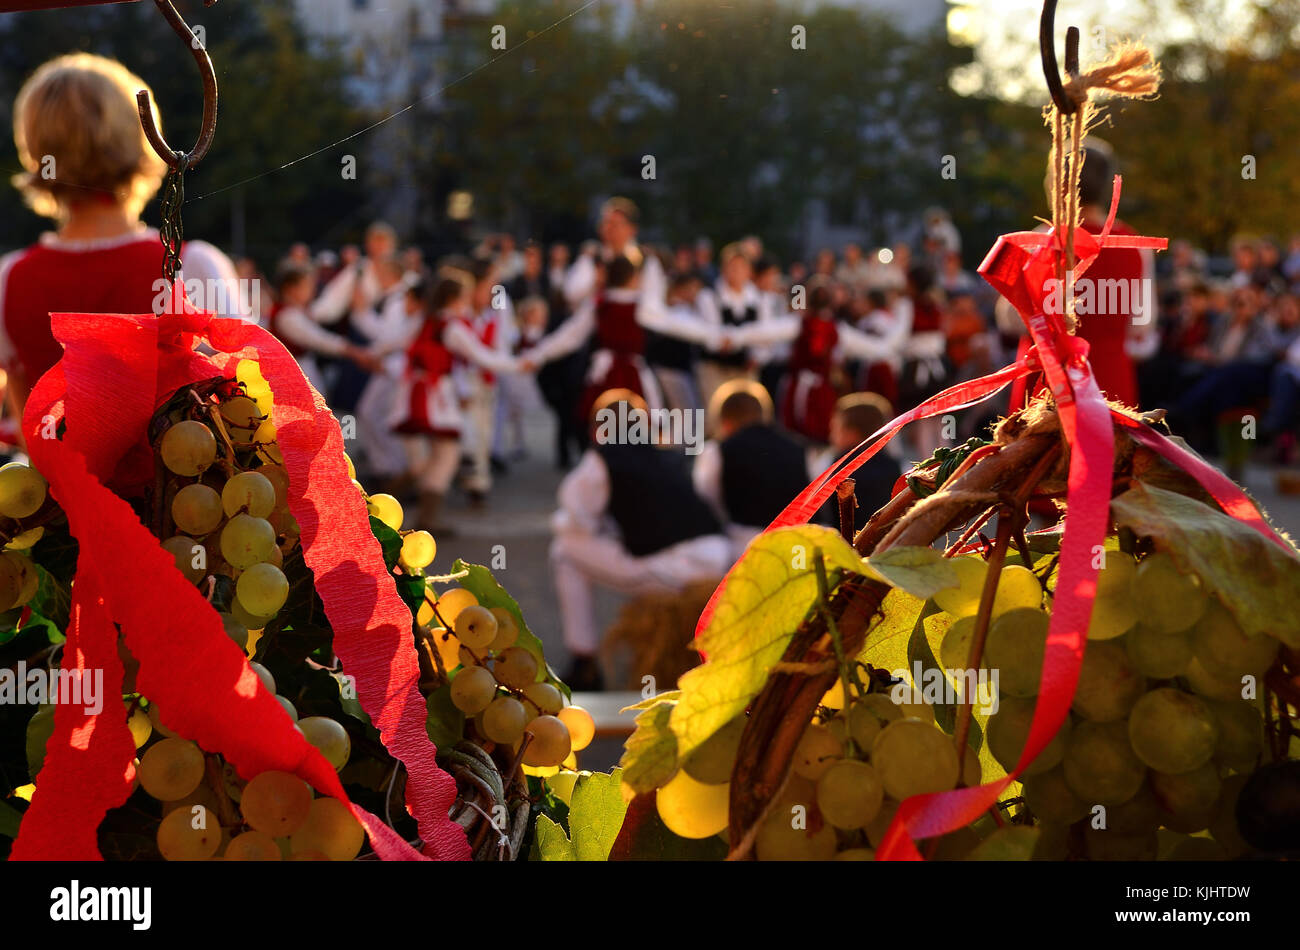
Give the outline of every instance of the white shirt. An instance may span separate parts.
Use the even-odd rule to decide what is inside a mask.
[[[596,283],[596,268],[594,258],[585,254],[579,257],[570,268],[564,280],[563,289],[564,295],[571,307],[576,307],[594,295]],[[640,273],[640,293],[654,305],[662,304],[666,295],[666,279],[658,259],[652,255],[644,255]],[[613,249],[605,248],[606,256],[613,256]],[[627,247],[636,250],[641,250],[634,244]]]
[[[305,308],[295,306],[282,308],[277,315],[276,329],[285,339],[303,349],[329,356],[342,356],[350,344],[348,339],[321,326]]]
[[[608,470],[602,458],[594,449],[587,449],[574,469],[563,478],[557,493],[558,508],[551,519],[556,533],[578,533],[592,535],[604,533],[607,526],[605,516],[610,497],[610,484]]]

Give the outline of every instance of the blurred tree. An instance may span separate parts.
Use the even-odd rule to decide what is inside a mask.
[[[220,102],[217,136],[208,157],[187,177],[186,234],[229,249],[240,240],[240,214],[247,234],[245,250],[268,268],[291,240],[334,243],[360,232],[360,212],[368,198],[356,181],[344,181],[339,171],[339,147],[280,171],[278,167],[352,133],[365,121],[348,104],[343,92],[344,70],[336,58],[309,50],[287,4],[224,4],[210,8],[191,0],[177,4],[191,26],[203,25],[219,78]],[[91,51],[121,60],[153,87],[163,117],[165,135],[177,148],[188,148],[196,138],[202,110],[202,87],[191,55],[150,3],[0,15],[0,60],[7,66],[0,76],[0,124],[11,127],[13,100],[22,82],[45,60],[68,51]],[[26,211],[15,190],[0,188],[0,218],[7,222],[0,244],[11,247],[29,243],[48,224]],[[11,174],[19,170],[11,135],[0,140],[0,168]],[[157,224],[157,203],[145,211],[146,221]]]

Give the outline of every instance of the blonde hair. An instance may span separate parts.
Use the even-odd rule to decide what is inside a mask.
[[[68,204],[97,195],[108,195],[137,216],[159,188],[167,166],[149,144],[141,126],[134,94],[150,87],[118,61],[82,52],[59,57],[44,63],[23,85],[14,104],[14,137],[20,162],[25,170],[11,179],[35,213],[55,219],[65,217]],[[154,120],[162,130],[157,108],[153,105]]]

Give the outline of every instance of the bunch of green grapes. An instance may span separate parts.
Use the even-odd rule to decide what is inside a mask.
[[[504,607],[488,608],[478,604],[471,593],[458,588],[441,596],[431,614],[451,625],[452,633],[441,627],[432,632],[440,658],[450,677],[449,693],[452,703],[472,720],[476,734],[485,741],[517,751],[524,742],[522,764],[531,775],[551,776],[563,769],[576,770],[575,753],[590,744],[595,734],[594,720],[584,708],[565,704],[565,697],[535,653],[517,643],[520,628],[514,614]],[[455,666],[449,658],[454,648]]]
[[[1169,553],[1157,551],[1138,559],[1110,550],[1101,577],[1071,715],[1056,737],[1024,772],[1023,799],[1028,813],[1053,839],[1066,840],[1074,828],[1076,852],[1093,860],[1200,860],[1241,856],[1253,846],[1240,833],[1236,800],[1242,789],[1261,766],[1266,744],[1260,699],[1263,676],[1276,659],[1280,646],[1271,636],[1245,634],[1227,605],[1208,591],[1199,576],[1183,570]],[[1005,767],[1014,765],[1027,736],[1033,705],[1005,698],[986,728],[990,749]]]
[[[45,526],[35,522],[45,519],[40,513],[45,506],[49,489],[44,478],[32,466],[11,461],[0,468],[0,516],[13,521],[14,525],[7,525],[0,537],[4,549],[0,556],[0,613],[28,604],[36,594],[39,586],[39,573],[30,556],[30,549],[44,536]]]
[[[138,699],[127,706],[128,727],[140,753],[135,765],[136,784],[145,795],[161,803],[161,817],[156,830],[156,845],[164,860],[278,861],[283,860],[352,860],[361,850],[365,832],[344,804],[332,798],[315,798],[312,789],[299,777],[282,771],[265,771],[244,782],[221,756],[204,752],[195,742],[181,737],[165,725],[157,704],[142,705]],[[276,695],[301,732],[337,770],[343,767],[350,756],[350,739],[339,722],[321,715],[299,719],[290,700]],[[248,665],[270,692],[276,691],[273,674],[255,662]]]

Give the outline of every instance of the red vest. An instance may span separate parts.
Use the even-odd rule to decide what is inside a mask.
[[[483,324],[481,329],[476,328],[475,319],[461,316],[458,320],[488,348],[493,348],[495,343],[497,331],[497,320],[493,319]],[[495,382],[495,375],[484,369],[480,369],[484,382],[490,385]]]
[[[156,312],[155,305],[165,293],[154,286],[162,279],[163,247],[155,234],[115,246],[93,250],[70,250],[36,244],[17,257],[8,273],[1,305],[5,332],[12,343],[17,361],[31,386],[62,357],[62,347],[52,338],[50,313],[77,313],[140,314]]]
[[[645,331],[637,320],[637,303],[633,301],[614,301],[602,296],[596,303],[596,335],[598,347],[623,355],[641,355],[645,348]]]

